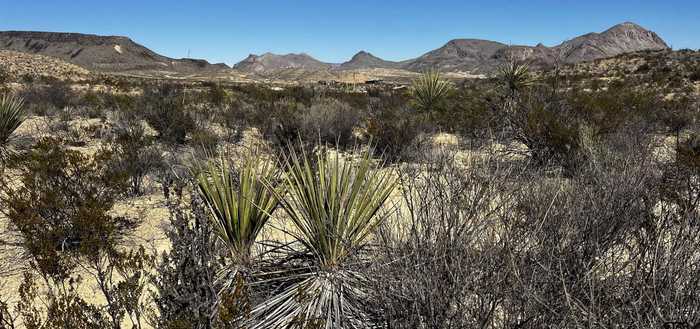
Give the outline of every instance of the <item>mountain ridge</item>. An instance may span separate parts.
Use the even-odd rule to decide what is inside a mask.
[[[452,39],[442,46],[413,59],[397,62],[388,61],[375,56],[365,51],[360,51],[348,61],[340,64],[324,63],[306,54],[310,59],[324,65],[319,65],[316,69],[326,69],[345,70],[383,68],[390,69],[402,69],[417,72],[433,69],[445,71],[461,71],[479,73],[491,72],[499,65],[508,60],[513,59],[526,61],[537,67],[551,66],[557,63],[575,63],[617,56],[624,53],[648,50],[658,50],[671,49],[656,33],[631,22],[624,22],[599,33],[593,32],[584,34],[565,41],[556,46],[548,47],[540,43],[535,46],[519,45],[508,45],[500,42],[480,39]],[[278,62],[283,62],[286,55],[266,53],[268,57],[276,57]],[[269,72],[268,70],[260,68],[254,72],[238,65],[243,71],[251,73]],[[277,64],[284,67],[284,64]]]
[[[225,64],[211,64],[205,60],[184,58],[176,59],[164,56],[157,53],[125,36],[103,36],[91,34],[64,32],[15,31],[0,31],[0,50],[7,50],[54,57],[82,67],[88,69],[98,71],[112,71],[116,72],[140,70],[170,71],[186,73],[211,70],[213,71],[228,68]]]
[[[397,62],[382,59],[365,50],[360,51],[344,63],[326,63],[304,53],[250,55],[233,66],[235,70],[248,74],[274,75],[276,71],[302,70],[315,71],[340,71],[370,69],[393,69],[417,72],[433,69],[450,72],[489,73],[506,61],[513,59],[526,61],[537,67],[545,67],[560,63],[575,63],[610,57],[629,52],[670,49],[664,40],[655,33],[631,22],[625,22],[598,33],[587,33],[564,41],[557,45],[549,47],[539,44],[535,46],[519,45],[509,45],[500,42],[480,39],[454,39],[437,48],[412,59]],[[176,59],[161,55],[127,37],[61,32],[5,31],[0,33],[0,49],[54,57],[90,70],[106,72],[119,72],[140,71],[190,73],[224,72],[231,68],[225,64],[211,64],[205,60],[184,58]]]

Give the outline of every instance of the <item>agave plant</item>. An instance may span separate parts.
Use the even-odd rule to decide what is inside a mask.
[[[533,84],[530,74],[529,66],[525,63],[514,60],[512,60],[499,67],[498,72],[498,77],[509,93],[514,94],[518,93]]]
[[[360,262],[360,252],[366,245],[371,234],[383,218],[382,209],[396,185],[396,181],[390,173],[380,170],[380,166],[371,159],[369,150],[356,158],[342,158],[338,153],[318,152],[315,160],[302,148],[300,152],[291,151],[285,165],[287,172],[284,178],[287,188],[287,194],[280,204],[293,225],[289,233],[300,242],[302,251],[308,261],[282,279],[284,289],[254,309],[252,328],[362,328],[369,320],[360,308],[366,295],[363,286],[367,279],[358,268]]]
[[[272,163],[256,156],[251,156],[237,173],[222,156],[219,161],[209,161],[203,168],[199,168],[196,175],[198,190],[209,209],[217,232],[220,238],[228,248],[234,265],[232,273],[227,273],[226,278],[233,279],[224,286],[233,286],[240,274],[247,280],[250,273],[252,247],[263,228],[279,204],[279,196],[284,195],[278,184],[271,188],[265,185],[275,181],[278,171]]]
[[[433,111],[438,104],[449,94],[453,87],[449,81],[443,79],[439,71],[435,70],[429,70],[413,81],[413,84],[410,90],[413,100],[418,110],[428,112]]]
[[[0,163],[4,163],[14,152],[11,143],[15,131],[22,123],[24,119],[23,104],[23,99],[5,95],[0,98]]]

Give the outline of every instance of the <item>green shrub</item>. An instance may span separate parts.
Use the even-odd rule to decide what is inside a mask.
[[[8,71],[2,66],[0,66],[0,86],[1,86],[10,81],[10,75]]]
[[[696,65],[688,77],[691,82],[696,82],[700,81],[700,65]]]
[[[42,139],[34,149],[19,160],[16,167],[20,184],[16,187],[12,184],[3,184],[4,193],[8,196],[6,201],[7,217],[11,226],[22,238],[21,246],[27,252],[42,274],[59,280],[67,278],[75,265],[76,257],[93,255],[97,251],[112,247],[123,239],[126,233],[135,227],[136,221],[128,218],[111,215],[111,208],[126,189],[126,176],[109,170],[109,164],[113,155],[110,151],[98,152],[95,156],[89,157],[75,151],[65,149],[56,139]]]
[[[66,82],[56,82],[46,86],[32,85],[22,91],[20,95],[25,101],[27,107],[37,115],[51,115],[57,110],[62,110],[70,105],[74,105],[76,96],[74,92]]]
[[[255,109],[251,104],[241,99],[237,99],[223,106],[218,114],[218,120],[223,123],[224,126],[227,130],[227,138],[229,142],[236,143],[242,136],[242,132],[249,123],[250,125],[250,119]]]
[[[206,84],[208,87],[208,93],[207,97],[209,102],[216,105],[220,105],[224,104],[227,100],[228,96],[226,90],[218,83],[212,83]]]
[[[149,89],[145,91],[141,101],[141,105],[144,110],[144,116],[146,120],[156,131],[160,139],[167,143],[180,144],[184,144],[188,133],[192,132],[195,128],[195,124],[191,115],[186,111],[184,103],[185,99],[183,90],[173,85],[162,85],[161,87]]]
[[[367,124],[366,130],[372,141],[376,145],[375,150],[385,156],[388,161],[396,161],[400,160],[404,157],[407,150],[414,145],[422,131],[421,117],[414,111],[406,107],[401,106],[397,107],[390,106],[386,108],[380,103],[371,110]]]
[[[117,128],[114,143],[114,149],[115,155],[112,170],[118,172],[122,172],[127,175],[130,188],[131,195],[141,195],[143,192],[143,183],[145,178],[156,170],[163,168],[165,165],[161,152],[154,143],[152,137],[146,135],[144,128],[138,121],[126,121],[122,126]]]
[[[194,130],[191,134],[191,138],[189,144],[196,148],[209,152],[216,152],[217,148],[220,143],[220,139],[218,135],[210,129],[201,127]]]

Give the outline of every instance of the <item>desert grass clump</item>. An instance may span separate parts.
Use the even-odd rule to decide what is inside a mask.
[[[286,275],[277,279],[283,289],[279,289],[267,300],[253,309],[253,328],[311,327],[322,328],[363,328],[370,319],[362,307],[367,295],[365,283],[370,279],[359,269],[362,263],[361,251],[367,246],[368,239],[382,220],[381,211],[397,183],[390,172],[384,171],[370,158],[370,151],[360,154],[358,158],[343,158],[338,153],[322,152],[312,155],[302,148],[300,152],[292,149],[285,164],[286,174],[283,179],[287,188],[287,194],[284,198],[276,192],[281,200],[280,205],[288,216],[293,228],[288,232],[302,245],[292,258],[304,260],[294,269],[287,270]]]
[[[23,100],[9,95],[5,95],[0,98],[0,163],[4,162],[15,152],[11,145],[12,140],[15,132],[24,121]]]
[[[424,73],[414,81],[410,91],[414,103],[417,110],[429,113],[438,109],[440,104],[453,89],[453,85],[447,80],[444,79],[438,70],[431,70]]]

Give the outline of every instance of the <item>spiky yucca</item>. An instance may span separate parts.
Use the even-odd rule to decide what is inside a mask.
[[[234,262],[238,266],[249,267],[251,259],[251,250],[259,234],[278,205],[278,196],[283,195],[281,188],[276,185],[271,189],[264,185],[274,181],[277,176],[277,170],[272,163],[257,156],[251,156],[238,172],[232,169],[226,160],[222,158],[218,161],[210,161],[204,167],[199,169],[196,177],[200,194],[205,201],[209,209],[218,234],[221,239],[229,249]]]
[[[509,93],[514,94],[522,91],[533,83],[530,73],[529,66],[525,63],[514,60],[511,60],[498,68],[498,77]]]
[[[4,163],[14,152],[11,143],[14,133],[24,120],[23,103],[23,99],[8,95],[0,96],[0,163]]]
[[[429,70],[413,81],[413,84],[410,90],[412,98],[417,109],[421,111],[428,112],[435,110],[435,108],[450,92],[453,86],[448,80],[443,79],[439,71],[435,70]]]
[[[368,280],[357,269],[358,252],[365,246],[370,235],[382,219],[381,210],[397,183],[389,172],[381,171],[380,165],[371,160],[370,151],[362,153],[356,158],[344,157],[334,152],[317,152],[315,161],[303,148],[299,153],[290,148],[290,155],[286,162],[285,184],[287,188],[287,194],[280,204],[294,226],[291,233],[303,246],[302,251],[310,261],[286,277],[285,289],[260,305],[253,310],[253,328],[353,328],[362,327],[368,319],[359,308],[365,296],[363,281]]]

